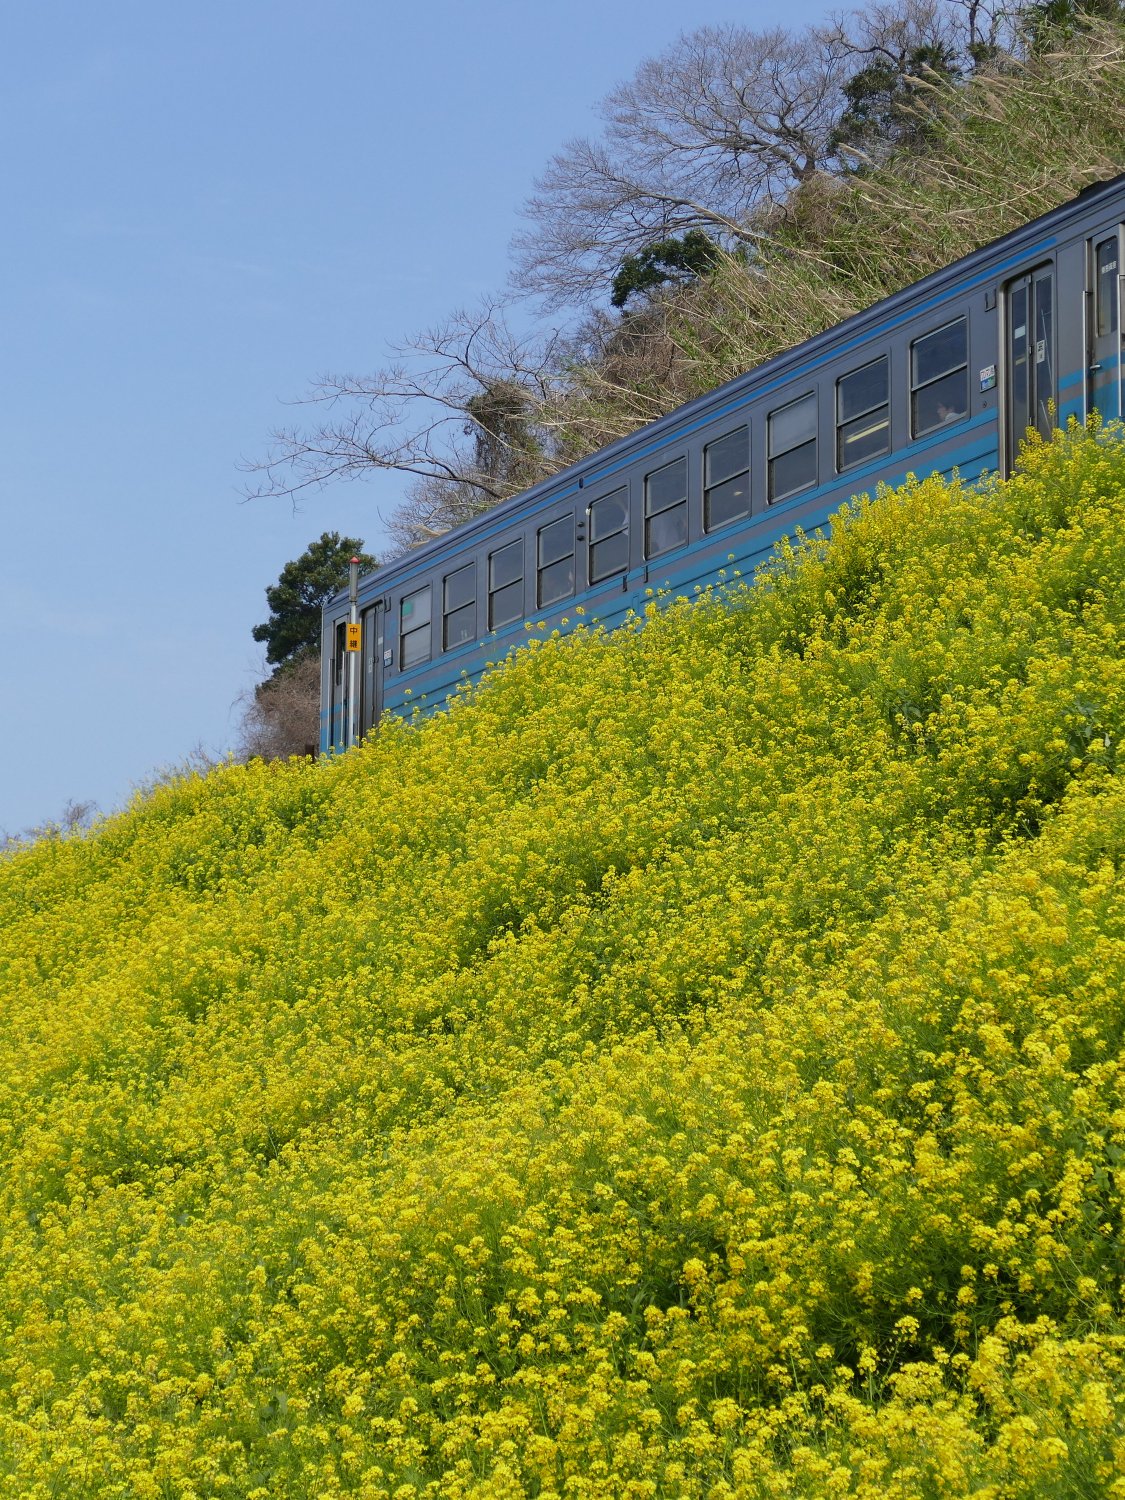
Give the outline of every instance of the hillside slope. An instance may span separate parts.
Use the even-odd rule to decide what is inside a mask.
[[[985,66],[966,84],[931,94],[929,137],[924,151],[904,150],[860,173],[816,174],[790,195],[749,262],[729,257],[707,276],[658,297],[643,312],[631,311],[601,347],[600,356],[571,369],[561,419],[561,454],[570,462],[809,339],[1068,201],[1094,182],[1117,177],[1125,164],[1125,27],[1101,22],[1058,42],[1060,50],[994,69]]]
[[[1125,442],[1075,433],[1029,452],[1023,474],[981,496],[927,480],[861,509],[833,538],[782,557],[765,587],[675,605],[617,637],[590,632],[532,645],[454,710],[413,728],[396,725],[338,761],[231,768],[166,786],[87,837],[44,843],[0,862],[0,1496],[1077,1496],[1125,1492],[1122,1200],[1125,787],[1117,752],[1125,725]]]

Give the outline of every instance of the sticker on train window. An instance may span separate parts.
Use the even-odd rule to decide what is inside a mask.
[[[997,381],[996,365],[991,365],[980,370],[980,391],[986,391],[995,388]]]
[[[1046,353],[1045,340],[1039,339],[1036,344],[1036,363],[1043,363],[1046,357]]]

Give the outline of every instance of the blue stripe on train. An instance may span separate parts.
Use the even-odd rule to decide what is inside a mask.
[[[829,484],[782,502],[752,518],[750,524],[702,537],[677,555],[665,573],[651,563],[612,583],[567,600],[564,608],[542,614],[544,627],[568,632],[584,622],[613,626],[644,605],[655,591],[680,591],[718,580],[718,572],[748,571],[769,556],[777,542],[800,525],[805,530],[827,525],[831,514],[849,499],[837,477]],[[527,638],[526,621],[483,640],[457,649],[397,677],[385,688],[384,711],[428,713],[443,706],[446,699]],[[901,466],[884,482],[894,488],[919,470],[950,475],[956,468],[965,482],[973,482],[998,466],[994,411],[988,411],[955,429],[966,440],[928,467],[925,458],[937,445],[931,440],[915,444],[900,453]],[[851,494],[863,493],[862,480],[885,467],[885,460],[867,466],[847,477],[857,487]],[[578,606],[584,609],[584,617],[574,617]],[[942,432],[943,442],[954,433]]]
[[[670,560],[666,572],[652,562],[566,601],[565,607],[541,615],[544,629],[570,631],[581,623],[598,622],[611,627],[641,608],[657,592],[691,590],[718,580],[719,572],[748,572],[769,555],[776,544],[798,527],[807,530],[828,525],[830,516],[848,497],[837,475],[830,482],[752,515],[748,522],[700,538]],[[522,622],[398,675],[385,685],[383,712],[430,714],[525,639],[531,622]],[[998,467],[997,413],[991,409],[940,434],[941,444],[959,438],[959,446],[932,459],[938,445],[932,435],[900,451],[894,473],[878,482],[897,487],[912,473],[958,473],[969,484]],[[1084,417],[1083,371],[1071,371],[1059,379],[1060,396],[1079,387],[1078,393],[1059,402],[1059,424]],[[763,395],[758,387],[752,394],[738,397],[660,439],[653,452]],[[864,493],[864,484],[885,471],[885,460],[878,460],[846,476],[852,494]],[[342,709],[321,710],[322,746],[327,746],[342,723]],[[612,464],[583,479],[585,489],[617,472],[621,464]],[[545,497],[537,511],[579,491],[576,484]],[[465,545],[477,549],[487,532],[475,532]],[[787,381],[823,361],[812,361],[785,376]],[[622,462],[632,464],[650,449],[631,452]],[[497,526],[511,527],[512,517],[507,514]]]
[[[923,312],[937,309],[944,303],[962,298],[966,292],[988,282],[1028,257],[1040,255],[1056,244],[1056,237],[1051,236],[972,277],[864,330],[845,343],[831,346],[798,366],[784,371],[764,384],[756,384],[752,390],[741,392],[717,407],[710,407],[691,421],[664,429],[646,446],[630,449],[611,463],[590,473],[583,473],[581,483],[576,480],[563,488],[552,489],[523,511],[523,519],[529,519],[584,489],[589,489],[630,465],[681,440],[702,427],[744,408],[768,393],[806,375],[811,375],[850,349],[860,347],[910,321]],[[474,529],[472,541],[476,546],[514,523],[510,512],[506,512],[493,526]],[[399,588],[430,571],[432,563],[428,560],[397,575],[395,587]],[[904,450],[904,455],[931,446],[923,443]],[[990,412],[975,421],[993,419]],[[836,483],[821,488],[838,488]]]

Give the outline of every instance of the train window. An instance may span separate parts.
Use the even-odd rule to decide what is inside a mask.
[[[1096,245],[1096,332],[1099,337],[1117,332],[1118,316],[1117,278],[1118,264],[1117,235]]]
[[[591,585],[626,570],[628,566],[628,488],[622,488],[598,499],[589,506],[589,581]]]
[[[687,461],[682,457],[645,477],[645,557],[650,558],[664,554],[687,542]]]
[[[889,360],[884,356],[837,380],[837,470],[841,472],[888,452],[890,447],[889,396]]]
[[[471,640],[476,635],[476,595],[475,564],[471,562],[443,579],[443,649],[447,650]]]
[[[749,462],[749,429],[743,426],[707,445],[704,450],[704,528],[709,531],[750,513]]]
[[[346,657],[346,622],[341,621],[336,624],[334,666],[335,683],[337,687],[342,686],[343,676],[343,668]]]
[[[768,498],[772,503],[816,484],[817,476],[817,417],[815,392],[809,394],[769,414],[767,421],[768,437]]]
[[[431,658],[431,586],[427,586],[401,599],[400,604],[400,668],[404,669]]]
[[[520,619],[524,613],[523,592],[523,540],[516,540],[489,554],[488,617],[489,630]]]
[[[1055,425],[1056,385],[1054,369],[1054,350],[1053,269],[1036,272],[1033,278],[1033,290],[1035,345],[1035,360],[1036,426],[1041,435],[1049,437]]]
[[[552,604],[568,597],[573,593],[575,582],[574,553],[574,524],[572,515],[566,515],[540,529],[537,535],[537,598],[539,606]]]
[[[911,430],[914,438],[966,417],[968,412],[967,328],[965,319],[961,318],[911,343]]]

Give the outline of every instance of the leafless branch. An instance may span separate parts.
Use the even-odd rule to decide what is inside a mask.
[[[298,405],[311,410],[309,423],[284,426],[273,433],[273,447],[264,459],[245,463],[248,497],[293,497],[336,480],[363,478],[383,469],[414,476],[425,487],[455,491],[479,510],[512,493],[511,467],[519,467],[518,441],[535,429],[546,448],[548,427],[542,423],[558,393],[560,336],[557,330],[516,331],[510,324],[503,299],[490,299],[476,309],[458,311],[442,323],[392,351],[392,361],[372,375],[334,374],[321,377]]]

